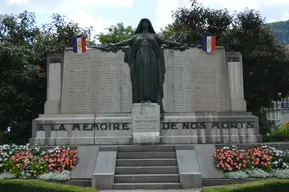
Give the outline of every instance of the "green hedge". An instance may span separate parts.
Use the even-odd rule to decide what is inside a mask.
[[[289,190],[289,180],[263,180],[261,181],[251,182],[244,184],[232,185],[217,187],[204,188],[200,191],[203,192],[288,192]]]
[[[97,192],[97,190],[93,188],[80,187],[76,186],[60,184],[49,182],[37,180],[0,180],[0,191],[3,192],[53,192]]]

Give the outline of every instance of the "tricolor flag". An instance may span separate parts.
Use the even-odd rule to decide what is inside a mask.
[[[73,38],[72,41],[73,48],[73,52],[80,54],[86,52],[86,38],[84,37],[80,37],[78,38]]]
[[[216,50],[216,36],[205,36],[203,39],[203,44],[202,49],[207,52],[210,53]]]

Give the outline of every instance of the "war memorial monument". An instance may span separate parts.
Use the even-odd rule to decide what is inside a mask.
[[[89,49],[85,53],[79,54],[74,53],[71,48],[67,48],[63,53],[50,54],[47,59],[47,97],[44,114],[39,115],[33,122],[31,143],[50,146],[61,145],[76,146],[80,155],[80,162],[72,173],[72,179],[91,179],[93,187],[110,189],[115,188],[131,189],[136,188],[186,188],[201,187],[203,179],[216,178],[224,178],[223,173],[218,171],[213,164],[212,154],[215,150],[215,144],[222,143],[255,143],[260,140],[258,118],[246,110],[246,102],[244,98],[243,84],[242,55],[237,52],[226,52],[223,47],[217,47],[215,51],[207,52],[199,48],[165,40],[157,36],[149,20],[142,18],[133,37],[120,43]]]

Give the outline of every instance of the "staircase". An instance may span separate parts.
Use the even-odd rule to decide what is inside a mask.
[[[178,171],[178,166],[176,157],[175,146],[119,146],[117,154],[116,164],[114,180],[114,189],[181,189],[180,178]]]

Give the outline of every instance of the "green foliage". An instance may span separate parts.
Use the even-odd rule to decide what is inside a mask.
[[[200,191],[203,192],[270,192],[274,191],[283,192],[287,192],[289,187],[289,180],[262,180],[264,181],[250,182],[245,184],[237,185],[232,185],[217,187],[204,188]]]
[[[95,36],[102,44],[116,43],[121,41],[124,40],[131,38],[134,34],[135,29],[134,29],[130,26],[124,27],[123,23],[119,23],[115,26],[111,26],[111,27],[107,29],[109,31],[106,33],[102,33],[102,32]]]
[[[40,27],[36,26],[35,17],[34,13],[30,13],[26,11],[17,15],[0,15],[0,136],[1,134],[0,143],[11,143],[22,144],[26,143],[31,136],[32,119],[36,118],[39,114],[43,113],[44,103],[46,99],[46,63],[47,53],[54,52],[62,52],[64,48],[71,45],[71,38],[77,35],[83,35],[89,37],[91,28],[82,29],[75,23],[57,14],[53,14],[51,23],[45,24]],[[7,127],[11,127],[11,133],[6,132]]]
[[[161,36],[165,39],[169,39],[173,38],[174,33],[173,28],[174,27],[170,24],[166,25],[168,26],[164,26],[166,27],[164,28],[159,29],[161,30],[160,35]]]
[[[38,175],[48,173],[49,169],[48,167],[48,163],[44,160],[43,160],[39,157],[35,156],[28,152],[27,153],[27,154],[16,156],[11,156],[14,157],[9,160],[4,162],[4,172],[8,172],[15,175],[18,178],[36,178]]]
[[[69,185],[58,184],[44,181],[34,180],[0,180],[0,186],[1,192],[19,191],[24,192],[74,192],[97,192],[97,190],[93,188],[88,188],[75,186]]]
[[[177,41],[185,43],[202,44],[202,37],[205,35],[217,35],[217,40],[219,45],[222,44],[224,37],[229,29],[233,21],[233,16],[231,16],[227,10],[218,10],[206,8],[198,5],[196,1],[192,1],[192,6],[189,8],[182,7],[175,11],[173,15],[174,21],[172,25],[174,33],[174,37]]]
[[[37,177],[39,175],[43,174],[48,173],[48,169],[49,170],[47,162],[43,160],[40,160],[36,162],[31,165],[32,175],[33,177]]]
[[[243,61],[244,87],[245,99],[247,102],[247,109],[260,117],[260,133],[266,134],[268,123],[261,109],[271,106],[271,101],[278,99],[278,93],[282,93],[282,95],[287,95],[289,91],[289,72],[288,68],[289,60],[285,48],[275,40],[273,33],[268,29],[263,19],[259,13],[253,10],[246,10],[242,12],[231,14],[226,10],[218,10],[205,8],[192,1],[192,6],[189,8],[180,8],[173,14],[174,20],[172,26],[174,34],[174,40],[191,44],[201,44],[203,35],[213,35],[217,36],[217,46],[224,46],[227,52],[234,51],[242,53]]]
[[[285,142],[289,141],[289,122],[285,122],[287,123],[280,125],[280,126],[273,129],[269,132],[267,137],[270,142]]]
[[[289,44],[289,20],[285,21],[281,21],[277,22],[269,23],[267,25],[272,31],[277,40],[281,43],[285,44]]]

